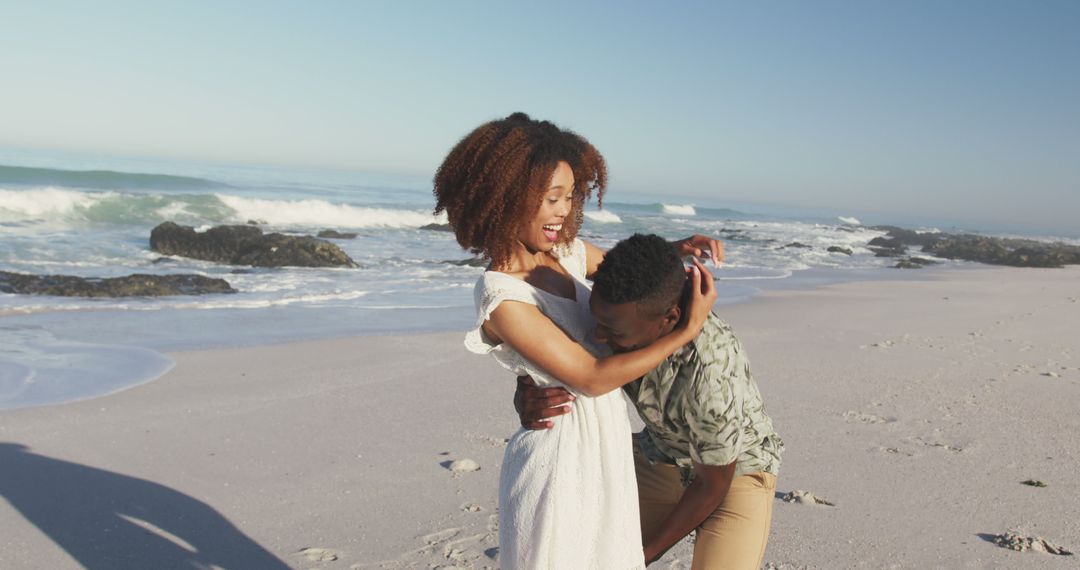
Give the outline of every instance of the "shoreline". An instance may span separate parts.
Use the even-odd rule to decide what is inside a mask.
[[[72,366],[87,367],[87,362],[104,361],[102,353],[128,353],[126,361],[142,353],[149,359],[172,360],[169,353],[264,346],[281,346],[312,341],[452,332],[464,332],[473,319],[471,307],[449,307],[434,314],[430,311],[392,310],[399,317],[389,320],[390,313],[375,309],[357,308],[347,311],[300,307],[300,326],[281,326],[281,312],[265,307],[253,309],[129,309],[74,307],[52,307],[38,311],[0,312],[0,338],[9,344],[8,359],[34,376],[36,385],[22,384],[14,376],[0,377],[1,410],[65,404],[98,398],[157,380],[163,375],[161,366],[118,382],[114,377],[98,385],[89,380],[111,376],[101,365],[93,373],[78,379],[79,386],[57,378],[58,367],[43,368],[32,359],[69,359]],[[888,268],[866,269],[809,269],[797,272],[795,277],[748,280],[716,278],[721,294],[715,306],[719,312],[725,307],[751,302],[770,291],[809,291],[842,283],[884,281],[910,282],[931,279],[937,273],[962,269],[952,265],[913,271]],[[12,399],[29,390],[57,395],[51,398],[29,397],[29,403],[14,404]],[[378,315],[383,319],[367,330],[348,323],[364,322],[355,315]],[[320,319],[305,311],[321,311],[329,318]],[[231,324],[221,328],[222,319]],[[31,342],[29,330],[36,331]]]
[[[111,395],[82,402],[0,412],[0,458],[11,476],[0,479],[6,503],[0,501],[0,566],[66,568],[116,566],[114,547],[130,560],[197,560],[229,567],[266,567],[375,569],[438,565],[493,569],[495,496],[504,440],[518,427],[511,403],[513,380],[491,360],[462,351],[460,332],[324,339],[279,345],[168,352],[177,365],[160,379]],[[773,568],[1071,567],[1074,557],[1008,550],[991,543],[992,536],[1015,530],[1025,536],[1042,537],[1077,552],[1079,489],[1073,474],[1080,469],[1080,421],[1073,412],[1080,397],[1080,356],[1071,345],[1080,308],[1079,267],[1051,270],[996,268],[933,272],[933,279],[841,283],[812,289],[765,292],[745,303],[717,307],[745,345],[771,417],[787,446],[777,491],[808,491],[837,505],[832,507],[777,502],[766,562]],[[684,541],[652,568],[687,568],[692,547]],[[456,474],[443,466],[456,459],[473,459],[481,470]],[[43,520],[33,506],[39,502],[68,518]],[[1024,486],[1026,479],[1045,481],[1046,489]],[[96,540],[97,551],[79,549]]]

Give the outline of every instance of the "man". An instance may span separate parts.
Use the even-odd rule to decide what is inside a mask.
[[[768,536],[782,444],[763,405],[744,352],[729,326],[713,313],[699,336],[646,375],[623,387],[647,427],[633,438],[645,561],[653,562],[683,537],[697,529],[692,569],[759,569]],[[644,347],[672,331],[682,316],[686,278],[681,259],[668,242],[655,235],[635,235],[611,248],[596,272],[590,307],[597,322],[596,337],[617,352]],[[560,387],[536,388],[526,376],[519,379],[515,403],[524,427],[543,430],[552,426],[548,418],[570,412],[571,395]]]

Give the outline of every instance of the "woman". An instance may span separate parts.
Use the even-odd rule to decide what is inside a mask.
[[[435,178],[436,213],[445,211],[460,245],[491,260],[474,293],[479,315],[475,329],[466,334],[467,349],[491,356],[516,374],[530,374],[538,383],[564,385],[575,394],[574,413],[559,418],[548,432],[519,430],[508,443],[500,479],[499,502],[500,566],[505,569],[552,569],[599,568],[621,570],[644,568],[629,425],[625,402],[615,389],[645,374],[699,333],[716,296],[711,279],[698,261],[691,270],[692,291],[686,318],[673,333],[642,349],[612,356],[591,337],[595,324],[589,312],[587,279],[603,258],[603,251],[576,238],[583,216],[582,207],[594,189],[602,199],[607,171],[601,154],[581,136],[518,112],[507,118],[482,125],[459,142],[440,166]],[[699,236],[684,241],[684,251],[701,254],[693,245],[708,246],[716,260],[718,243]]]

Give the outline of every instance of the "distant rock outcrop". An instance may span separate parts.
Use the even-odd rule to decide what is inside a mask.
[[[195,295],[219,293],[237,293],[224,279],[191,274],[165,275],[134,274],[128,276],[112,278],[87,278],[65,275],[34,275],[0,271],[0,292],[8,293],[76,297],[113,297]]]
[[[1048,243],[1031,240],[994,238],[974,235],[958,235],[945,237],[932,244],[923,247],[923,251],[943,258],[971,260],[990,264],[1029,267],[1059,268],[1065,265],[1080,264],[1080,247],[1059,243]]]
[[[830,253],[841,253],[850,256],[854,253],[850,248],[839,246],[831,246],[826,249]]]
[[[1023,267],[1062,267],[1066,265],[1080,264],[1080,247],[1058,242],[1044,242],[1026,239],[988,237],[972,234],[920,233],[891,226],[877,226],[871,229],[888,232],[888,238],[874,238],[868,246],[880,255],[902,255],[906,250],[903,245],[921,246],[922,251],[938,257],[980,262],[990,264]]]
[[[490,262],[482,258],[476,257],[460,260],[444,260],[442,263],[450,264],[460,266],[464,266],[486,268]]]
[[[932,244],[939,240],[944,234],[936,232],[928,232],[922,233],[893,226],[884,225],[880,226],[874,226],[869,229],[887,232],[888,237],[898,240],[901,243],[913,246],[924,246]]]
[[[333,230],[322,230],[317,235],[318,238],[338,239],[355,239],[358,235],[356,232],[340,232]]]
[[[201,233],[188,226],[181,226],[172,222],[164,222],[153,229],[150,238],[150,248],[165,255],[174,255],[215,262],[262,267],[296,266],[305,267],[358,267],[356,263],[336,245],[324,240],[308,236],[288,236],[277,233],[264,234],[258,227],[242,225],[217,226]]]
[[[918,269],[930,265],[936,265],[942,263],[940,262],[925,258],[912,256],[912,257],[898,261],[894,268],[911,269]]]
[[[868,244],[868,248],[875,252],[875,257],[898,257],[905,254],[907,249],[900,239],[893,237],[886,238],[884,237],[874,237]]]

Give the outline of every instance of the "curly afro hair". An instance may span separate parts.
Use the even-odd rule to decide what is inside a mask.
[[[651,317],[662,315],[668,309],[680,302],[687,280],[683,262],[671,244],[656,234],[636,234],[617,243],[605,256],[594,276],[593,294],[608,303],[617,304],[636,302],[639,315]]]
[[[460,246],[490,260],[494,269],[504,269],[509,261],[518,229],[536,214],[555,169],[560,161],[568,163],[574,174],[573,213],[564,223],[559,245],[569,244],[576,236],[583,219],[583,206],[595,190],[600,204],[607,182],[606,164],[602,156],[587,140],[573,132],[561,129],[551,122],[534,120],[524,113],[515,113],[505,118],[481,125],[465,137],[450,151],[434,176],[435,214],[446,211],[450,225]]]

